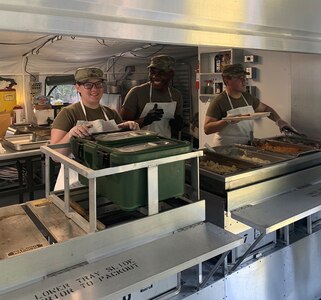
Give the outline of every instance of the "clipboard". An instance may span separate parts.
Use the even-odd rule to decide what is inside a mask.
[[[163,109],[164,113],[163,118],[165,119],[169,119],[174,118],[177,102],[175,101],[171,101],[173,102],[152,102],[146,103],[146,104],[140,116],[140,118],[142,118],[146,116],[149,111],[153,109],[155,104],[157,104],[157,108],[159,109]]]

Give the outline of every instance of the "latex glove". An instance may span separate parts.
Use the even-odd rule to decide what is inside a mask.
[[[296,131],[292,126],[285,121],[281,119],[280,118],[277,122],[276,120],[276,124],[279,128],[281,133],[282,132],[285,130]]]
[[[178,115],[175,115],[175,117],[169,121],[170,126],[173,131],[180,131],[182,130],[184,126],[184,122],[182,117]]]
[[[138,123],[134,121],[128,121],[118,124],[118,127],[121,129],[129,129],[135,131],[135,130],[139,130],[140,128]]]
[[[159,109],[157,108],[157,104],[155,104],[153,109],[149,111],[145,117],[144,118],[143,122],[143,126],[149,125],[155,121],[160,121],[164,113],[163,109]]]

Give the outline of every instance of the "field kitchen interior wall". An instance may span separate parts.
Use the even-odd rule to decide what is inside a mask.
[[[321,20],[319,16],[321,3],[317,1],[286,0],[280,1],[249,0],[205,1],[187,0],[165,1],[81,1],[75,0],[65,1],[59,0],[55,1],[15,0],[9,2],[0,0],[0,75],[14,77],[18,84],[17,94],[18,102],[24,103],[29,97],[29,74],[25,72],[26,56],[29,60],[27,71],[36,74],[65,74],[72,73],[76,67],[94,65],[106,68],[108,59],[112,56],[119,56],[124,52],[150,44],[175,45],[182,50],[187,46],[222,48],[241,48],[251,53],[260,55],[263,59],[262,65],[258,65],[262,75],[261,81],[257,83],[263,101],[275,106],[298,129],[314,137],[321,138],[321,129],[319,125],[321,106],[319,76],[321,69],[321,45],[320,40]],[[39,55],[25,54],[42,45],[43,41],[27,44],[41,37],[56,39],[54,43],[45,44],[39,51]],[[101,41],[109,41],[108,46],[90,42],[94,39]],[[185,52],[178,50],[169,53],[179,56]],[[64,53],[57,48],[65,46]],[[77,46],[72,42],[73,38],[78,41]],[[266,134],[274,133],[273,129]]]

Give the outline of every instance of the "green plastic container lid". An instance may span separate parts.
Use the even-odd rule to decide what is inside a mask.
[[[147,142],[143,143],[118,147],[113,148],[113,150],[118,152],[125,153],[129,153],[145,151],[151,150],[155,151],[159,150],[156,148],[160,148],[176,146],[179,144],[175,142],[170,140],[157,140],[155,141]]]
[[[140,130],[136,131],[125,131],[110,133],[99,134],[95,136],[95,140],[96,140],[98,144],[109,146],[120,145],[131,143],[133,140],[136,144],[136,142],[141,141],[157,138],[157,133],[145,130]]]

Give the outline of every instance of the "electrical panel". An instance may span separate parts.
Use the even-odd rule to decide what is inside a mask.
[[[43,83],[35,81],[37,82],[30,82],[30,93],[32,97],[36,96],[41,94],[42,90],[42,84]]]

